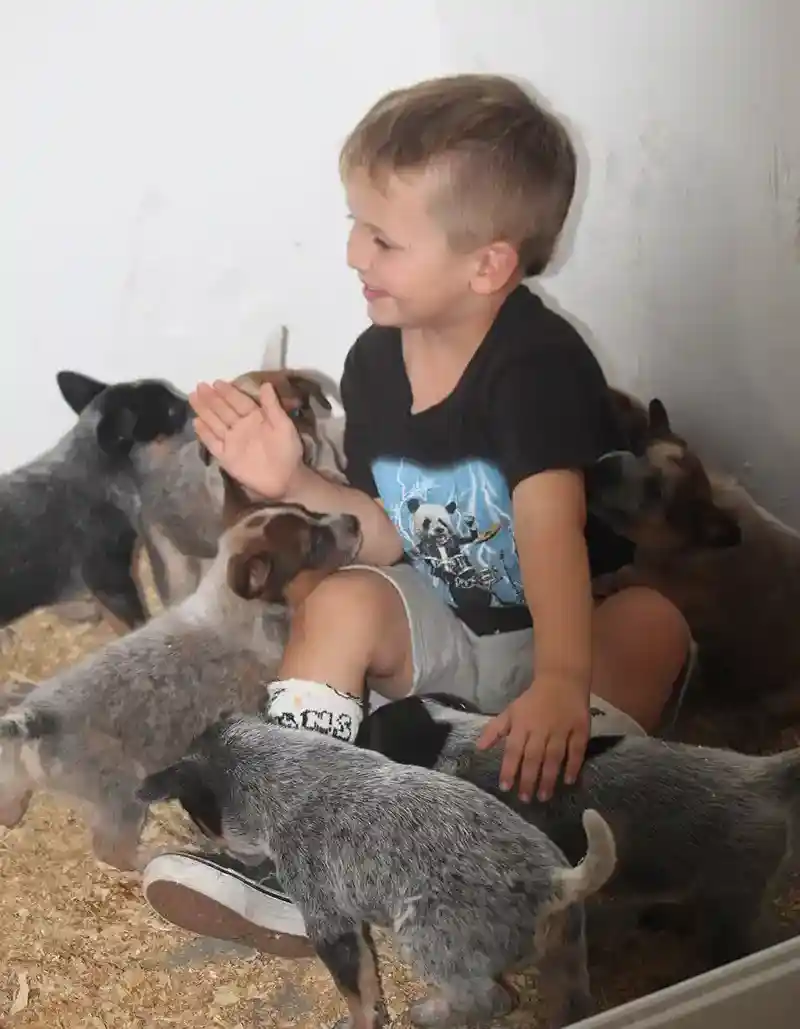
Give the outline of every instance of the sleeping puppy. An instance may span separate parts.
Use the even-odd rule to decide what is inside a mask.
[[[141,624],[147,616],[131,568],[137,537],[135,509],[137,463],[192,436],[188,400],[166,382],[146,379],[109,386],[65,370],[57,375],[58,388],[79,416],[75,424],[51,450],[18,469],[0,477],[0,625],[5,625],[37,608],[72,602],[89,595],[94,598],[118,633]]]
[[[732,479],[710,475],[686,441],[672,430],[666,410],[657,399],[651,403],[647,445],[641,457],[614,455],[598,463],[588,475],[590,508],[600,517],[637,544],[634,562],[599,585],[608,593],[636,584],[654,588],[669,598],[683,613],[699,646],[705,689],[728,704],[756,702],[765,723],[797,719],[800,703],[800,534],[764,510]],[[748,727],[749,745],[754,744],[752,718]]]
[[[145,779],[139,795],[143,803],[177,799],[205,833],[246,863],[272,857],[283,885],[301,912],[308,936],[348,1005],[350,1017],[337,1025],[371,1029],[388,1023],[369,925],[390,929],[404,956],[438,992],[410,1010],[417,1026],[486,1025],[512,1008],[512,999],[500,977],[518,967],[537,961],[543,988],[552,994],[548,1026],[561,1026],[584,1017],[591,1009],[586,962],[582,900],[599,888],[614,871],[615,841],[605,822],[593,811],[584,812],[582,823],[589,846],[576,868],[542,832],[525,822],[497,800],[459,779],[393,763],[380,755],[319,734],[280,727],[257,718],[237,717],[211,727],[179,762]]]
[[[725,751],[666,742],[650,737],[593,737],[577,785],[567,788],[561,782],[552,801],[523,803],[514,790],[503,794],[498,788],[504,743],[482,752],[475,745],[489,719],[462,701],[440,695],[436,697],[410,697],[374,710],[361,724],[356,743],[403,763],[436,769],[468,781],[499,798],[542,831],[574,862],[582,851],[582,814],[595,808],[612,828],[617,844],[617,870],[608,885],[609,896],[644,903],[682,904],[697,914],[701,937],[712,965],[734,960],[758,948],[759,920],[772,885],[776,884],[792,849],[800,843],[800,749],[770,757],[752,757]]]
[[[361,543],[358,522],[352,515],[317,515],[291,504],[249,504],[232,481],[226,478],[231,525],[220,540],[217,557],[195,593],[120,640],[116,640],[34,688],[19,705],[0,718],[0,823],[11,827],[22,819],[34,789],[58,790],[89,803],[95,855],[118,868],[138,867],[137,848],[147,809],[134,795],[143,775],[181,757],[196,735],[227,711],[257,712],[280,663],[288,631],[288,604],[298,603],[319,579],[352,559]]]

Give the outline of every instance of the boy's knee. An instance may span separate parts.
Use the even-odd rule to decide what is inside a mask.
[[[382,626],[387,627],[398,615],[405,617],[401,599],[395,587],[379,573],[358,569],[335,572],[320,582],[306,598],[298,613],[307,625],[323,623],[327,627],[335,625],[356,630]]]
[[[690,628],[684,616],[675,604],[661,593],[651,588],[638,586],[625,589],[609,598],[602,606],[608,619],[613,619],[617,630],[644,642],[650,651],[682,663],[687,656],[692,639]]]
[[[653,589],[642,588],[635,591],[638,595],[636,599],[641,612],[643,628],[650,627],[667,649],[684,659],[691,643],[691,632],[687,621],[677,606],[664,595]]]

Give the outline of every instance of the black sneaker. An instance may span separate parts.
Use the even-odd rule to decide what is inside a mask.
[[[276,876],[274,864],[270,861],[254,866],[247,866],[223,853],[198,853],[176,851],[160,854],[150,861],[144,870],[143,887],[144,896],[155,911],[170,923],[195,934],[248,946],[263,952],[285,957],[298,957],[312,954],[313,950],[306,936],[304,921],[300,912],[283,890]]]

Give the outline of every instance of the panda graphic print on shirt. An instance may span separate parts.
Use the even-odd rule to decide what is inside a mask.
[[[372,324],[349,351],[340,387],[345,414],[344,448],[349,484],[381,503],[403,539],[404,555],[473,633],[480,635],[517,631],[531,626],[512,521],[512,497],[523,479],[552,469],[586,469],[603,454],[622,445],[606,381],[597,360],[576,330],[522,285],[509,296],[451,393],[433,406],[415,412],[413,393],[405,365],[401,332],[395,328]],[[632,547],[588,513],[585,532],[592,575],[615,571],[632,559]]]
[[[487,461],[476,459],[464,461],[449,467],[425,467],[409,459],[380,458],[372,463],[372,473],[383,504],[404,542],[405,554],[414,567],[426,575],[448,604],[468,614],[489,608],[524,604],[520,567],[513,532],[510,495],[502,472]]]

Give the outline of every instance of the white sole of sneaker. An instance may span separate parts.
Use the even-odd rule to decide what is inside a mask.
[[[222,871],[188,855],[165,854],[152,858],[144,872],[142,886],[145,897],[152,908],[171,923],[196,934],[252,946],[259,950],[283,956],[298,956],[314,952],[307,938],[303,917],[293,904],[263,887],[257,887],[233,870]]]

